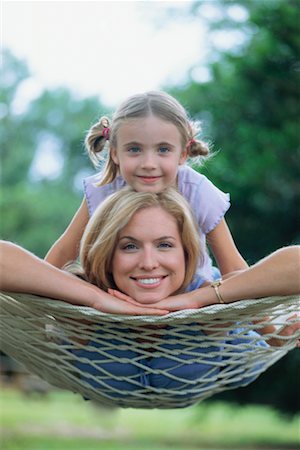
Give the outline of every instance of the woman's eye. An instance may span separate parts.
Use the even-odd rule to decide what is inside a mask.
[[[126,251],[136,250],[137,248],[136,244],[131,243],[127,243],[129,244],[126,244],[122,246],[122,250],[128,250]]]
[[[164,248],[162,249],[167,248],[171,248],[173,247],[172,243],[168,242],[162,242],[159,244],[159,248]]]

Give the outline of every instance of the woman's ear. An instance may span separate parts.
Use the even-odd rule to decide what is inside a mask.
[[[183,165],[185,162],[187,158],[188,153],[186,148],[182,150],[181,155],[179,161],[179,165]]]
[[[119,165],[119,159],[117,153],[117,151],[115,147],[111,147],[110,150],[110,155],[113,161],[116,165]]]

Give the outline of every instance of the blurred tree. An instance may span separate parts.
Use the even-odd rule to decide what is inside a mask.
[[[211,36],[224,47],[233,36],[236,43],[227,51],[213,47],[208,65],[211,80],[201,83],[191,79],[187,86],[171,90],[188,108],[191,114],[203,120],[205,133],[210,135],[217,155],[201,170],[221,188],[231,193],[233,207],[227,216],[241,252],[252,263],[276,248],[299,241],[300,181],[299,177],[300,169],[299,111],[300,99],[300,37],[299,32],[300,6],[298,0],[289,0],[285,2],[279,0],[255,2],[251,1],[225,1],[214,1],[211,7],[215,9],[215,16],[211,11]],[[208,3],[203,1],[194,3],[193,13],[201,16]],[[191,72],[191,77],[196,73],[194,68]]]
[[[198,67],[191,69],[191,77],[184,87],[173,88],[171,92],[186,105],[192,116],[202,120],[204,129],[203,137],[211,139],[217,155],[200,170],[221,188],[231,193],[233,205],[227,216],[228,221],[241,253],[252,263],[279,247],[299,242],[300,174],[299,112],[300,104],[300,3],[296,0],[262,0],[258,2],[250,0],[216,0],[212,2],[201,1],[193,3],[192,14],[204,18],[209,12],[210,20],[208,24],[213,42],[222,43],[221,49],[212,45],[205,75],[209,74],[209,81],[194,81],[193,76],[204,73]],[[215,396],[215,400],[224,399],[239,402],[266,403],[293,413],[299,411],[299,350],[294,350],[272,367],[255,382],[248,387],[231,391]]]
[[[24,61],[18,60],[8,51],[4,51],[4,59],[3,72],[0,83],[0,110],[3,126],[1,137],[2,190],[0,207],[3,220],[1,222],[1,238],[14,241],[43,257],[51,245],[64,230],[80,204],[81,176],[78,182],[78,173],[84,175],[93,170],[91,165],[84,151],[83,142],[85,132],[103,108],[97,98],[79,99],[67,89],[63,88],[42,92],[35,86]],[[33,98],[28,100],[28,91]]]

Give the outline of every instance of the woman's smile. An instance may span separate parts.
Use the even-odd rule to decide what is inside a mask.
[[[130,277],[138,284],[136,285],[141,285],[142,287],[150,289],[159,286],[162,281],[167,277],[167,275],[165,276],[161,276],[143,277]]]
[[[160,207],[152,207],[138,211],[121,231],[118,237],[117,245],[112,262],[112,271],[115,283],[118,289],[141,303],[152,303],[167,297],[179,290],[185,277],[185,256],[176,220],[170,214]]]

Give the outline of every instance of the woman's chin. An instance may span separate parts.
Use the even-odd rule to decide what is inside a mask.
[[[170,295],[172,293],[160,293],[162,294],[154,293],[149,293],[151,292],[143,294],[139,293],[140,294],[135,293],[135,295],[131,295],[131,297],[135,299],[135,300],[143,305],[152,304],[154,304],[164,299]]]

